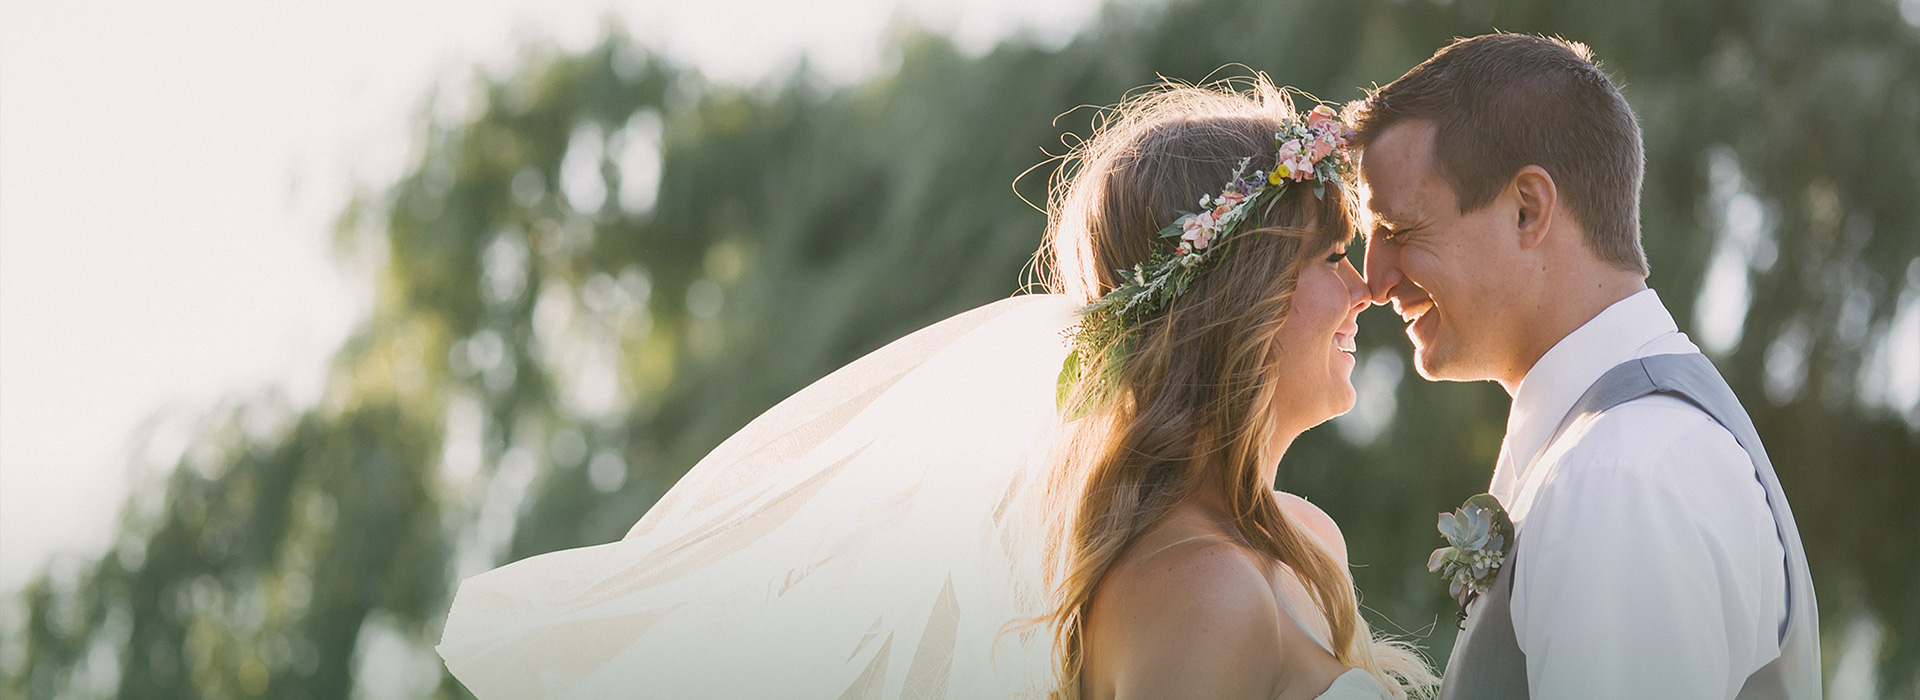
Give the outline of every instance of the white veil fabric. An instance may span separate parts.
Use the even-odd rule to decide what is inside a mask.
[[[1043,695],[1052,678],[1050,634],[1032,625],[1002,634],[1010,620],[1042,613],[1040,531],[1032,504],[1060,432],[1054,392],[1078,305],[1059,295],[1027,295],[985,305],[910,334],[823,378],[759,416],[700,461],[618,542],[539,555],[472,577],[460,584],[438,649],[453,674],[481,700],[517,698],[795,698],[799,699],[994,698]]]

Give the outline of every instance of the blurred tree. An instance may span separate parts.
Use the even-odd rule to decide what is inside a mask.
[[[1766,435],[1806,537],[1821,595],[1830,675],[1844,650],[1870,660],[1882,698],[1915,698],[1920,647],[1920,410],[1888,367],[1911,367],[1920,302],[1920,32],[1890,0],[1627,2],[1197,0],[1164,6],[1112,5],[1070,45],[1053,50],[1014,40],[976,57],[923,33],[900,38],[898,68],[851,86],[825,86],[804,68],[752,89],[712,86],[614,32],[600,47],[575,55],[529,46],[514,75],[478,78],[469,114],[427,109],[414,167],[381,194],[362,197],[341,215],[340,242],[354,257],[378,261],[376,307],[364,330],[340,351],[322,404],[300,410],[262,399],[213,417],[177,469],[129,502],[120,545],[86,568],[49,571],[23,593],[24,617],[0,659],[4,697],[348,697],[358,685],[385,695],[466,696],[429,655],[455,580],[509,560],[617,538],[701,455],[764,408],[831,370],[921,325],[1017,291],[1043,225],[1044,177],[1019,175],[1092,125],[1092,109],[1162,76],[1197,82],[1236,62],[1335,101],[1390,80],[1455,37],[1502,30],[1560,34],[1592,44],[1644,120],[1649,164],[1643,223],[1656,287],[1687,329],[1708,346]],[[1364,598],[1380,627],[1417,632],[1439,660],[1448,653],[1451,603],[1420,566],[1436,541],[1431,515],[1483,488],[1503,432],[1507,398],[1494,386],[1405,381],[1405,340],[1386,314],[1366,314],[1362,338],[1369,428],[1317,430],[1300,440],[1282,465],[1281,486],[1311,496],[1344,525]],[[1847,646],[1862,628],[1872,648]]]

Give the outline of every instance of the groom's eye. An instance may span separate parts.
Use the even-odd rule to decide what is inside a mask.
[[[1403,242],[1411,231],[1417,230],[1418,226],[1410,226],[1398,224],[1390,224],[1386,222],[1381,222],[1375,225],[1375,236],[1388,242],[1397,243]]]

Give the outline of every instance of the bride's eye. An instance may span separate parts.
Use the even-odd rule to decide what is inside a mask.
[[[1348,252],[1345,250],[1337,250],[1327,257],[1325,261],[1330,264],[1337,264],[1348,257]]]

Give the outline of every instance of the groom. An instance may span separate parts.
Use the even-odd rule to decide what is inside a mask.
[[[1647,286],[1638,212],[1643,163],[1640,129],[1628,104],[1580,43],[1498,33],[1459,41],[1352,107],[1372,222],[1363,268],[1376,303],[1391,303],[1407,323],[1419,373],[1430,380],[1497,380],[1514,399],[1490,490],[1517,524],[1513,547],[1493,584],[1471,604],[1445,675],[1441,698],[1817,699],[1821,692],[1815,599],[1792,514],[1750,421],[1726,385]]]

